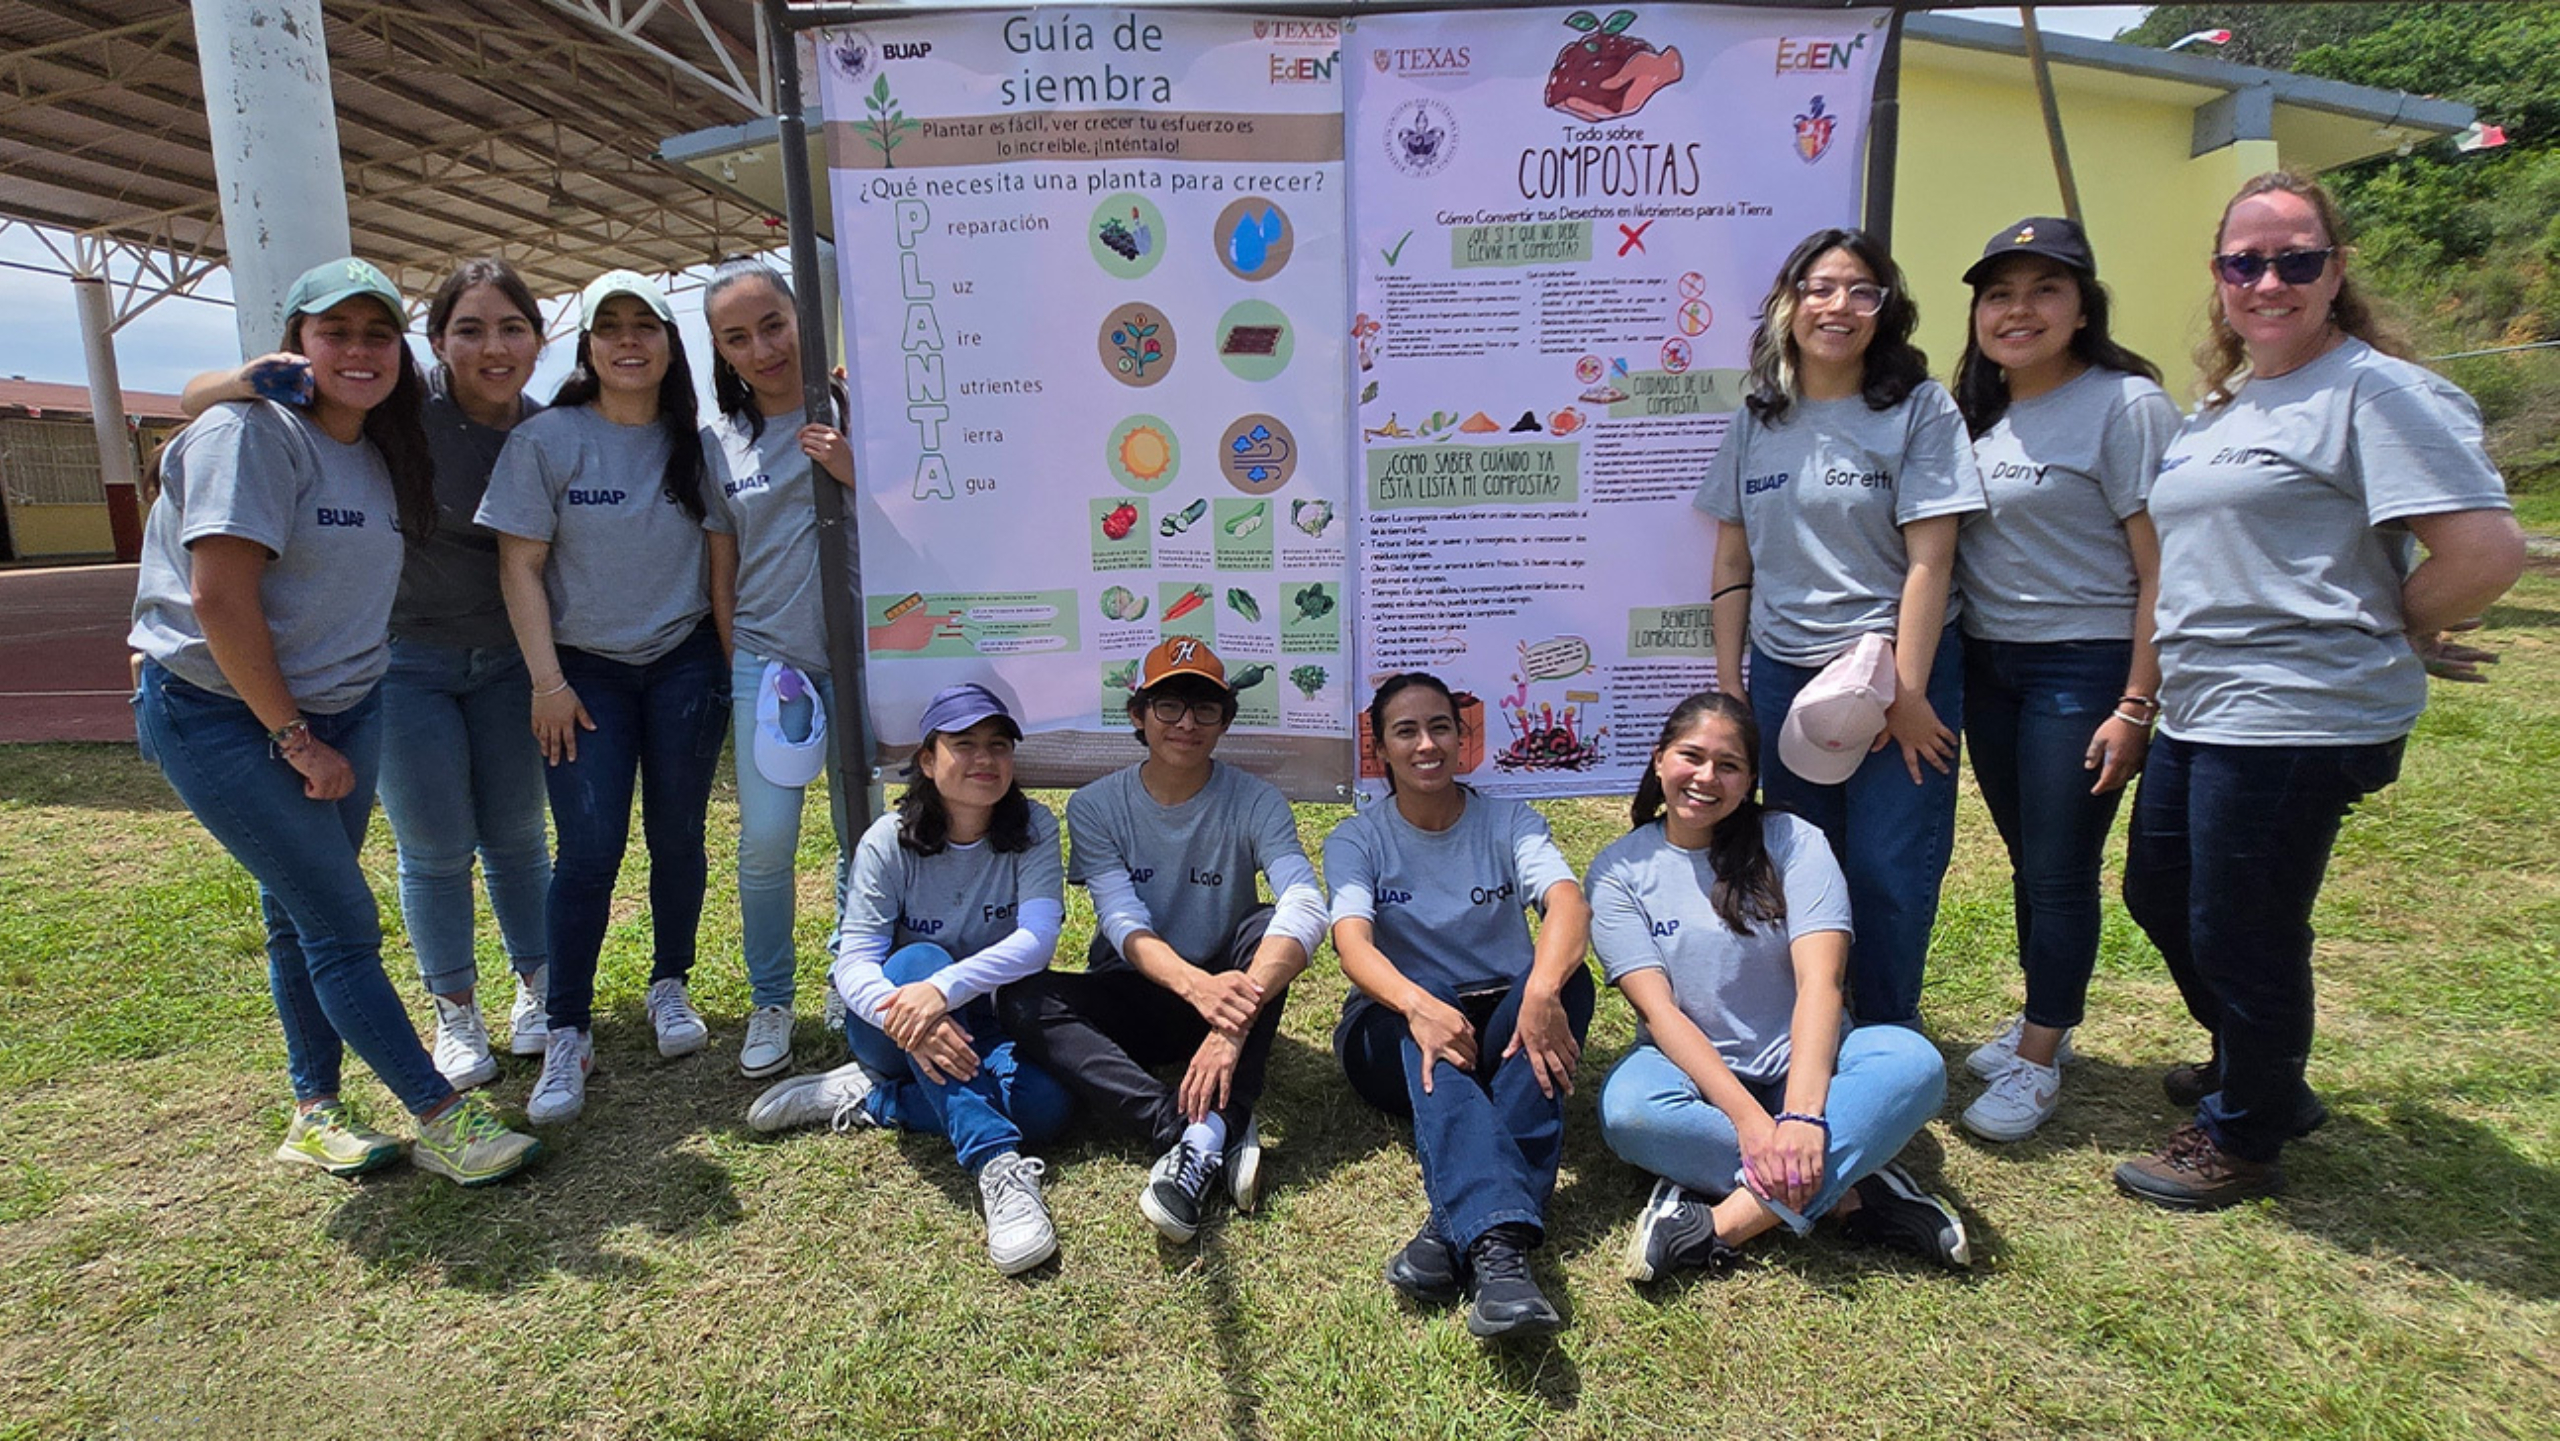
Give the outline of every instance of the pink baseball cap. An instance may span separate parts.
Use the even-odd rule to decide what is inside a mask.
[[[1779,756],[1789,770],[1804,780],[1827,785],[1844,783],[1862,764],[1885,725],[1887,708],[1897,694],[1892,644],[1882,635],[1868,634],[1826,665],[1796,696],[1779,731]]]

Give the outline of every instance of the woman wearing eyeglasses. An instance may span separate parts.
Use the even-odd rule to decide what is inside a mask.
[[[2117,1167],[2116,1183],[2133,1196],[2173,1209],[2212,1209],[2282,1189],[2281,1148],[2327,1119],[2304,1077],[2314,1027],[2311,911],[2345,811],[2396,777],[2407,736],[2426,702],[2426,675],[2479,680],[2468,654],[2442,638],[2510,588],[2522,570],[2524,546],[2470,397],[2436,375],[2387,353],[2389,341],[2350,278],[2337,209],[2319,185],[2278,171],[2249,181],[2225,210],[2217,238],[2209,337],[2199,353],[2205,401],[2168,448],[2150,503],[2162,550],[2156,630],[2162,665],[2162,719],[2135,805],[2124,884],[2128,909],[2164,956],[2192,1015],[2213,1039],[2212,1059],[2172,1070],[2164,1084],[2173,1101],[2196,1109],[2158,1153]]]
[[[1766,801],[1815,822],[1844,867],[1857,926],[1848,961],[1856,1022],[1917,1026],[1923,964],[1952,845],[1962,664],[1951,583],[1959,522],[1986,504],[1962,415],[1910,340],[1918,317],[1899,270],[1879,241],[1859,230],[1829,229],[1810,235],[1788,256],[1768,294],[1753,338],[1748,394],[1693,503],[1720,522],[1712,579],[1719,688],[1749,701],[1762,732],[1781,737],[1793,700],[1827,665],[1871,634],[1893,643],[1894,692],[1871,750],[1842,756],[1834,774],[1805,775],[1806,753],[1783,740],[1762,778]]]

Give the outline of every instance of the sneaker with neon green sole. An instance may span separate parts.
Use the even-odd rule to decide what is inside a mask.
[[[398,1160],[404,1147],[396,1138],[373,1130],[352,1119],[339,1102],[331,1101],[297,1112],[274,1156],[280,1161],[311,1166],[337,1176],[352,1176],[369,1172]]]
[[[411,1159],[418,1168],[440,1175],[468,1188],[490,1184],[512,1175],[539,1153],[541,1145],[535,1137],[508,1129],[484,1100],[467,1094],[439,1117],[420,1120]]]

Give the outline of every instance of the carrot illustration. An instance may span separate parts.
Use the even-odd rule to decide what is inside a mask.
[[[1194,586],[1165,610],[1162,621],[1169,623],[1186,615],[1207,602],[1210,592],[1207,586]]]

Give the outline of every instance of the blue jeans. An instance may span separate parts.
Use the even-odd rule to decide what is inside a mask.
[[[755,1006],[791,1006],[796,995],[796,961],[793,938],[796,904],[795,867],[805,789],[781,786],[765,778],[753,761],[756,711],[766,657],[739,648],[731,665],[731,716],[740,824],[737,870],[745,967]],[[855,842],[842,789],[830,784],[829,807],[836,840],[835,891],[839,921]],[[804,672],[816,685],[829,722],[828,750],[831,761],[837,754],[842,727],[852,720],[837,713],[831,676]],[[806,703],[786,702],[781,717],[787,736],[806,737]]]
[[[974,1174],[988,1159],[1041,1142],[1061,1131],[1073,1114],[1073,1099],[1057,1080],[1023,1057],[998,1025],[992,1001],[982,996],[951,1013],[967,1032],[980,1063],[972,1078],[957,1082],[929,1080],[913,1067],[906,1053],[867,1019],[848,1015],[845,1032],[851,1054],[880,1080],[866,1100],[865,1109],[879,1124],[947,1137],[954,1145],[959,1165]],[[954,961],[948,950],[920,942],[897,950],[883,964],[888,979],[899,986],[926,979]]]
[[[2222,1089],[2201,1101],[2196,1118],[2224,1150],[2248,1160],[2273,1161],[2285,1143],[2314,1129],[2327,1115],[2305,1078],[2314,1025],[2311,915],[2337,833],[2353,803],[2396,780],[2406,740],[2342,746],[2241,746],[2187,742],[2162,735],[2153,741],[2131,822],[2124,887],[2127,910],[2162,954],[2192,1016],[2211,1034],[2222,1069]]]
[[[145,664],[134,705],[140,747],[207,830],[256,879],[267,932],[270,988],[287,1044],[290,1081],[297,1098],[306,1101],[339,1095],[344,1048],[351,1048],[412,1114],[426,1114],[454,1094],[420,1041],[382,965],[379,915],[373,891],[357,859],[374,799],[382,732],[379,689],[339,714],[306,716],[314,737],[340,752],[354,771],[354,789],[336,802],[310,801],[297,771],[272,753],[266,730],[246,704],[191,685],[155,664]]]
[[[545,899],[551,876],[544,809],[542,756],[530,728],[530,679],[516,647],[461,647],[394,637],[382,689],[385,730],[379,791],[397,846],[400,905],[425,989],[444,997],[472,992],[477,982],[471,873],[475,851],[483,868],[491,903],[512,968],[520,977],[540,968],[546,960]]]
[[[1441,1062],[1434,1066],[1432,1091],[1421,1088],[1421,1056],[1401,1013],[1354,993],[1336,1030],[1335,1049],[1355,1092],[1378,1109],[1413,1120],[1415,1149],[1436,1229],[1462,1254],[1476,1239],[1501,1224],[1522,1224],[1544,1236],[1544,1211],[1553,1191],[1562,1152],[1565,1095],[1544,1095],[1526,1055],[1501,1059],[1517,1025],[1521,987],[1465,997],[1436,985],[1426,988],[1467,1016],[1475,1032],[1478,1062],[1473,1074]],[[1568,980],[1560,995],[1576,1041],[1585,1036],[1597,1000],[1594,985],[1586,968]]]
[[[1748,694],[1763,740],[1761,784],[1766,803],[1794,812],[1822,829],[1846,875],[1855,927],[1849,958],[1850,1010],[1858,1024],[1917,1026],[1924,968],[1953,840],[1957,779],[1922,762],[1920,784],[1912,783],[1900,747],[1891,743],[1868,757],[1844,784],[1818,785],[1792,774],[1778,755],[1777,738],[1791,702],[1820,671],[1771,659],[1753,647]],[[1957,626],[1943,629],[1926,695],[1939,720],[1953,731],[1963,724],[1963,649]]]
[[[643,666],[621,663],[566,646],[557,650],[563,674],[597,728],[576,735],[577,758],[548,768],[545,776],[557,834],[557,853],[548,900],[549,953],[548,1018],[553,1029],[591,1029],[595,973],[629,829],[636,778],[642,799],[654,948],[651,981],[687,978],[693,962],[706,883],[705,816],[729,710],[722,650],[708,621],[667,654]]]
[[[1799,1212],[1764,1197],[1762,1202],[1797,1234],[1805,1234],[1854,1184],[1892,1160],[1940,1108],[1946,1089],[1944,1062],[1934,1046],[1910,1028],[1883,1026],[1855,1028],[1842,1038],[1824,1113],[1830,1126],[1820,1189]],[[1719,1200],[1744,1185],[1739,1135],[1731,1121],[1665,1053],[1650,1045],[1638,1044],[1609,1076],[1598,1103],[1604,1139],[1617,1155],[1643,1170]],[[1767,1081],[1742,1080],[1745,1086],[1773,1117],[1784,1107],[1786,1076]]]
[[[2101,935],[2100,876],[2103,849],[2123,793],[2090,794],[2098,773],[2084,767],[2087,746],[2122,694],[2132,650],[2130,641],[2087,641],[2026,644],[1967,637],[1965,641],[1964,727],[1979,788],[2010,857],[2018,956],[2025,979],[2025,1019],[2039,1025],[2065,1029],[2080,1024]]]

